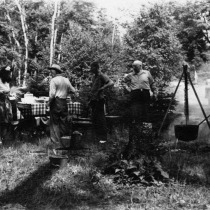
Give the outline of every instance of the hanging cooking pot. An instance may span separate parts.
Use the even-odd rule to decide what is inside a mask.
[[[198,133],[199,125],[176,125],[174,126],[175,132],[175,136],[178,140],[185,141],[190,141],[194,140],[198,137]]]
[[[186,124],[184,125],[175,125],[175,135],[178,140],[186,141],[190,141],[194,140],[198,137],[198,133],[199,125],[194,125],[190,124],[190,125],[188,124],[189,120],[189,110],[188,93],[188,78],[190,82],[191,82],[191,81],[189,73],[187,69],[188,67],[189,66],[185,63],[183,66],[183,72],[185,88],[184,91],[184,112],[186,119]],[[193,84],[191,83],[191,84],[193,88]]]
[[[199,125],[201,125],[205,120],[207,123],[210,130],[210,124],[208,120],[208,119],[210,116],[206,116],[205,112],[198,96],[191,79],[188,71],[187,70],[188,66],[185,62],[183,65],[183,71],[178,83],[167,110],[160,128],[158,132],[159,135],[163,125],[163,124],[170,109],[170,107],[174,98],[180,83],[183,77],[184,77],[184,82],[185,86],[184,93],[185,91],[184,98],[184,112],[186,119],[186,123],[184,126],[183,124],[174,126],[175,134],[176,138],[179,140],[186,141],[190,141],[194,140],[198,137],[198,133]],[[191,85],[198,102],[203,113],[205,119],[201,121],[198,125],[189,125],[189,112],[188,93],[188,78]]]
[[[208,116],[196,125],[176,125],[174,126],[175,132],[175,137],[180,140],[185,141],[190,141],[195,140],[198,136],[199,126],[210,117],[210,115],[208,115]]]

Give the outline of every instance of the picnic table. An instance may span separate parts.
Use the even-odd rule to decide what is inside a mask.
[[[17,114],[17,119],[33,117],[42,117],[49,116],[49,111],[46,106],[46,103],[32,103],[28,104],[20,102],[18,102],[17,105],[17,107],[19,111]],[[81,103],[77,102],[69,102],[68,104],[67,102],[68,110],[68,114],[76,118],[82,115],[83,110],[83,106]]]
[[[38,126],[43,124],[47,126],[49,125],[50,116],[49,115],[49,111],[46,106],[46,103],[31,103],[25,104],[27,103],[18,102],[17,105],[18,110],[17,114],[17,118],[19,122],[24,121],[34,121],[37,127]],[[81,103],[72,101],[67,103],[69,117],[70,115],[72,119],[72,131],[79,131],[84,134],[83,135],[82,139],[88,141],[88,142],[93,140],[94,132],[92,129],[92,122],[91,118],[84,118],[83,113],[84,107]],[[121,118],[120,116],[106,116],[108,126],[110,134],[113,134],[113,127],[114,125],[119,123]],[[24,128],[25,124],[23,124]]]
[[[49,111],[46,106],[46,103],[27,103],[19,102],[16,104],[17,108],[16,120],[12,122],[14,123],[13,124],[17,134],[14,134],[20,136],[17,138],[22,138],[22,133],[27,133],[31,134],[36,133],[41,136],[42,132],[45,136],[47,133],[48,127],[49,125],[50,115]],[[81,103],[77,102],[72,102],[72,101],[67,103],[68,109],[68,113],[71,118],[79,118],[83,113],[83,106]]]

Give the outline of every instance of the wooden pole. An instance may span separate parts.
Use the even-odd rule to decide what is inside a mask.
[[[173,101],[173,99],[174,99],[179,86],[181,81],[184,74],[184,72],[182,72],[182,74],[177,85],[172,97],[169,105],[163,120],[161,124],[160,128],[158,132],[158,136],[159,136],[163,126],[168,113]]]
[[[183,64],[184,79],[185,85],[185,89],[184,93],[185,91],[184,100],[185,98],[184,105],[184,112],[186,119],[186,125],[188,124],[189,120],[189,108],[188,93],[188,86],[187,71],[188,66],[186,63],[184,66]]]
[[[188,73],[188,77],[191,85],[193,89],[195,95],[199,104],[205,119],[210,130],[210,124],[208,120],[208,117],[207,117],[202,105],[196,91],[194,86],[190,77],[189,72]]]

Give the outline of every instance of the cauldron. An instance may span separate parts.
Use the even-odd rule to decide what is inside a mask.
[[[176,125],[174,126],[175,132],[175,136],[178,140],[185,141],[191,141],[195,140],[198,136],[198,133],[199,125]]]

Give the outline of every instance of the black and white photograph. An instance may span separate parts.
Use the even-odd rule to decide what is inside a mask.
[[[210,210],[210,0],[0,0],[0,210]]]

